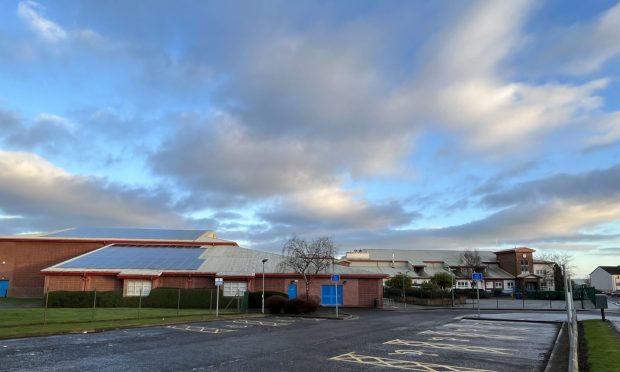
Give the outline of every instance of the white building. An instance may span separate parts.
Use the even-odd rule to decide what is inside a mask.
[[[590,275],[590,284],[598,290],[605,291],[616,291],[620,290],[620,265],[618,266],[600,266],[595,269]]]

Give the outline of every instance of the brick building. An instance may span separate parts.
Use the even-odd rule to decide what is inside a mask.
[[[290,298],[305,298],[306,290],[301,275],[282,269],[282,255],[227,245],[200,246],[162,245],[138,245],[116,244],[107,246],[46,268],[41,272],[45,277],[45,286],[48,291],[64,290],[77,291],[96,291],[122,290],[124,296],[148,295],[152,289],[160,287],[175,288],[215,288],[215,277],[223,278],[223,296],[240,296],[246,291],[261,291],[264,265],[265,290],[287,293]],[[387,276],[344,266],[336,265],[330,271],[314,276],[309,286],[309,295],[318,299],[325,306],[335,305],[335,299],[343,307],[373,307],[376,299],[381,305],[383,296],[382,281]],[[330,280],[332,271],[341,276],[337,284]],[[338,297],[333,296],[337,289]]]
[[[44,289],[44,279],[41,274],[41,270],[63,261],[114,243],[127,244],[152,244],[163,245],[176,244],[196,246],[221,245],[237,246],[237,243],[216,238],[214,232],[202,230],[171,230],[149,229],[103,228],[72,228],[47,234],[0,237],[0,296],[23,297],[42,297]]]

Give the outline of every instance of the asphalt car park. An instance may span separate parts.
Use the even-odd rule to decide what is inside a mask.
[[[360,311],[352,311],[356,316],[344,321],[290,317],[243,318],[104,332],[9,340],[0,340],[0,371],[80,371],[87,370],[110,371],[201,371],[257,371],[290,370],[303,371],[332,370],[345,371],[402,369],[420,371],[532,371],[544,369],[546,355],[550,352],[557,333],[557,324],[471,320],[459,318],[469,313],[460,310],[418,311]]]

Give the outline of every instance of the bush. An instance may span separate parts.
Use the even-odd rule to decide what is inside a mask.
[[[85,308],[92,307],[94,299],[94,291],[55,291],[48,294],[48,307]],[[180,289],[180,308],[209,308],[215,306],[216,289]],[[156,288],[151,291],[149,295],[142,297],[142,307],[159,308],[177,308],[178,303],[179,289],[175,288]],[[105,308],[116,307],[139,307],[140,297],[124,297],[121,290],[115,291],[107,291],[103,292],[97,291],[96,306]],[[222,293],[220,290],[220,305],[222,305]]]
[[[257,292],[250,292],[248,299],[248,307],[256,309],[262,307],[262,290]],[[276,295],[283,297],[288,299],[288,295],[284,293],[275,291],[265,291],[265,301],[267,301],[269,297]]]
[[[94,292],[61,291],[56,291],[50,292],[48,294],[47,307],[78,308],[92,307],[94,299]]]
[[[287,301],[285,305],[285,313],[290,314],[296,314],[305,313],[306,307],[306,301],[305,301],[301,299],[298,298]]]
[[[279,295],[272,295],[265,301],[265,305],[269,312],[273,314],[281,314],[284,310],[287,304],[288,300],[287,298]]]
[[[320,302],[318,298],[314,297],[310,297],[308,301],[305,302],[305,306],[304,313],[309,313],[317,311],[320,306]]]

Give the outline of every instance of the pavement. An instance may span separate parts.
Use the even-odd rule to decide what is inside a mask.
[[[234,319],[93,333],[6,340],[0,340],[0,371],[80,371],[87,370],[110,371],[248,371],[344,371],[404,369],[422,371],[462,371],[475,372],[502,371],[543,371],[560,327],[555,323],[507,322],[501,319],[461,319],[473,313],[469,310],[459,309],[428,311],[409,308],[395,311],[363,310],[348,310],[353,316],[346,320],[319,319],[304,317],[273,316],[262,318]]]

